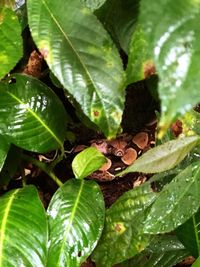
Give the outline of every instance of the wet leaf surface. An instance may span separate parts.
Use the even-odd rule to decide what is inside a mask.
[[[145,222],[144,231],[145,233],[154,234],[164,233],[172,231],[180,225],[187,221],[199,208],[200,202],[200,166],[199,162],[195,162],[187,167],[181,172],[168,184],[163,189],[158,197],[153,204]]]
[[[106,211],[106,217],[105,224],[102,236],[99,242],[92,255],[92,258],[95,262],[97,267],[110,267],[114,264],[118,263],[126,259],[131,257],[145,249],[149,242],[150,237],[148,235],[144,234],[142,230],[144,226],[143,222],[145,218],[148,208],[156,198],[156,194],[154,194],[149,186],[145,185],[125,193]]]
[[[33,186],[27,186],[22,189],[18,189],[12,190],[0,197],[0,266],[21,266],[40,267],[44,267],[46,263],[47,253],[47,223],[45,211],[39,198],[36,188]],[[28,232],[28,238],[26,237]]]
[[[6,136],[9,142],[25,149],[36,152],[47,152],[62,147],[65,135],[66,126],[68,119],[67,114],[61,102],[52,90],[41,82],[40,81],[25,75],[15,74],[11,80],[13,79],[14,83],[9,84],[5,83],[0,83],[0,94],[1,98],[0,109],[0,133]]]
[[[149,0],[141,1],[139,21],[145,34],[145,38],[148,44],[148,48],[151,54],[160,78],[159,91],[161,102],[162,114],[160,124],[161,130],[160,134],[164,133],[175,118],[179,114],[183,115],[187,111],[192,109],[193,105],[197,104],[200,100],[200,96],[198,88],[200,74],[199,61],[198,59],[200,54],[199,49],[200,34],[198,25],[199,21],[200,7],[199,1],[187,0],[186,1],[160,0],[153,3]],[[157,22],[162,18],[162,23]]]
[[[56,2],[48,0],[27,0],[29,20],[29,24],[33,38],[36,43],[38,48],[45,59],[50,69],[64,87],[74,98],[86,116],[101,129],[104,134],[109,138],[115,137],[120,127],[124,102],[125,94],[124,90],[125,76],[119,54],[113,42],[108,34],[92,12],[81,4],[79,0],[67,1],[58,0]]]
[[[78,180],[74,179],[68,181],[61,187],[57,191],[52,198],[47,211],[48,212],[49,230],[49,250],[47,266],[49,267],[62,266],[79,267],[81,263],[85,261],[95,247],[103,229],[104,221],[104,204],[101,192],[98,185],[92,181]]]

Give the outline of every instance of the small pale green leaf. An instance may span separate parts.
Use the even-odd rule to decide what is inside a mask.
[[[7,136],[8,141],[24,149],[37,152],[45,152],[62,147],[65,135],[67,116],[66,112],[61,102],[52,90],[36,79],[25,75],[15,74],[14,79],[15,82],[11,84],[0,83],[0,96],[1,100],[0,105],[0,133]]]
[[[192,267],[199,267],[200,265],[200,257],[198,257],[196,261],[192,264]]]
[[[176,0],[160,0],[152,2],[151,0],[141,0],[139,22],[144,30],[149,50],[153,57],[160,80],[159,89],[162,113],[160,124],[161,129],[160,136],[168,129],[173,119],[180,114],[183,115],[186,111],[191,110],[194,105],[200,102],[200,96],[198,86],[200,82],[200,71],[199,62],[200,52],[199,48],[200,36],[199,28],[200,2],[193,0]]]
[[[195,214],[194,214],[190,219],[180,226],[175,230],[176,234],[177,235],[179,239],[190,252],[195,258],[198,258],[200,255],[200,231],[199,227],[200,221],[200,210]]]
[[[10,145],[6,139],[1,135],[0,136],[0,171],[1,171],[7,156],[10,146]]]
[[[102,236],[99,242],[92,255],[92,258],[95,262],[97,267],[110,267],[117,263],[121,262],[127,259],[132,257],[145,249],[149,242],[150,236],[143,233],[144,221],[149,207],[155,199],[157,195],[153,193],[149,185],[145,185],[134,189],[127,192],[121,197],[107,210],[106,214],[106,218],[105,225]]]
[[[169,141],[150,150],[145,153],[139,158],[130,166],[125,170],[122,172],[118,174],[118,176],[124,174],[131,172],[157,173],[165,171],[170,169],[174,167],[183,160],[188,153],[198,144],[200,140],[200,136],[189,136],[191,137],[186,137],[174,140]]]
[[[189,253],[177,238],[176,236],[165,235],[161,235],[159,236],[155,236],[152,240],[148,247],[141,253],[132,258],[119,266],[126,267],[171,267],[178,263],[184,259],[188,256],[189,256]]]
[[[144,36],[144,34],[142,29],[138,24],[135,30],[130,44],[128,58],[128,63],[126,71],[127,77],[127,84],[130,84],[144,79],[155,73],[155,67],[153,61],[153,57],[149,55],[149,51],[148,44]]]
[[[47,251],[47,223],[45,211],[39,198],[36,188],[32,186],[27,186],[21,189],[12,190],[0,197],[0,267],[24,266],[29,267],[44,267],[46,263]]]
[[[118,45],[128,54],[130,42],[131,42],[132,35],[135,29],[139,8],[139,0],[125,0],[127,1],[121,0],[107,0],[103,6],[98,10],[95,12],[97,16],[105,27],[110,33],[113,38]]]
[[[124,105],[125,91],[124,92],[125,77],[120,56],[113,42],[108,34],[92,12],[82,4],[80,0],[56,0],[27,0],[29,24],[33,38],[51,70],[65,88],[74,98],[80,106],[85,115],[100,128],[107,137],[111,138],[115,136],[119,129]]]
[[[4,77],[11,69],[13,69],[22,56],[23,52],[23,49],[21,33],[21,28],[18,19],[13,10],[7,7],[6,7],[1,8],[0,6],[0,61],[1,65],[0,70],[0,79]]]
[[[85,261],[88,256],[89,256],[96,245],[102,231],[104,223],[104,213],[105,211],[103,197],[99,186],[93,181],[78,180],[74,179],[68,181],[61,187],[57,191],[54,195],[50,203],[48,208],[49,234],[49,250],[47,267],[64,266],[79,267],[81,263]]]
[[[85,4],[85,6],[89,8],[94,11],[95,10],[102,6],[106,0],[81,0],[81,2]]]
[[[181,172],[167,185],[163,189],[156,200],[153,204],[145,222],[144,227],[144,233],[155,234],[170,232],[185,222],[197,211],[200,206],[200,162],[195,162],[189,166]]]
[[[85,178],[86,177],[92,173],[97,170],[105,163],[106,163],[106,159],[101,152],[99,152],[96,148],[92,147],[90,147],[85,149],[77,155],[76,156],[73,161],[72,164],[72,166],[73,172],[76,178],[81,179]]]

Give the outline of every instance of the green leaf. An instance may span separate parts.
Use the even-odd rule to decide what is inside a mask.
[[[110,267],[114,264],[118,263],[127,259],[141,252],[148,245],[150,237],[143,233],[144,221],[149,207],[156,198],[156,194],[152,192],[152,191],[149,185],[145,185],[134,189],[127,192],[116,201],[106,212],[106,218],[105,225],[102,236],[99,242],[92,255],[92,258],[95,262],[97,267]]]
[[[57,191],[54,195],[48,207],[49,233],[49,250],[47,266],[49,267],[62,266],[79,267],[81,263],[85,261],[88,256],[89,256],[96,245],[102,231],[104,223],[104,201],[99,186],[93,181],[77,180],[73,179],[68,181],[61,187]]]
[[[85,115],[100,128],[107,137],[111,138],[115,136],[119,129],[124,105],[124,73],[121,60],[117,50],[108,34],[92,12],[81,4],[79,0],[60,0],[56,1],[48,0],[27,0],[29,24],[33,38],[51,70],[65,88],[75,99],[80,105]]]
[[[189,136],[191,137],[186,137],[174,140],[169,141],[150,150],[145,153],[139,158],[130,166],[125,170],[123,171],[116,175],[118,176],[131,172],[135,172],[154,173],[162,172],[170,169],[174,167],[183,160],[188,153],[198,144],[200,140],[200,136]]]
[[[72,166],[73,172],[76,178],[81,179],[85,178],[86,177],[92,173],[97,170],[105,163],[106,163],[106,159],[101,152],[99,152],[96,148],[92,147],[90,147],[85,149],[77,155],[76,156],[72,162]]]
[[[145,222],[144,231],[145,233],[154,234],[164,233],[169,232],[173,230],[185,222],[197,211],[200,206],[200,166],[199,162],[195,162],[189,166],[181,172],[167,185],[163,189],[156,200],[153,204]]]
[[[25,75],[15,74],[14,78],[15,83],[10,84],[0,83],[0,95],[1,99],[0,108],[0,133],[7,136],[8,141],[24,149],[37,152],[45,152],[62,147],[65,135],[67,116],[66,112],[61,102],[53,91],[52,91],[40,81],[34,78]]]
[[[155,73],[155,67],[153,62],[153,58],[149,56],[149,51],[148,44],[144,36],[144,33],[142,29],[138,24],[134,32],[130,45],[128,57],[128,63],[126,71],[127,77],[127,84],[130,84],[144,79]]]
[[[151,0],[141,0],[139,21],[145,33],[146,39],[150,53],[153,56],[155,65],[160,78],[159,90],[161,101],[162,115],[160,123],[161,131],[160,136],[167,130],[173,119],[175,119],[178,115],[182,115],[200,101],[200,96],[198,88],[200,81],[200,71],[199,60],[200,52],[199,48],[200,36],[199,27],[200,5],[200,1],[186,0],[185,1],[179,0],[160,0],[152,2]],[[158,22],[162,19],[162,23]]]
[[[99,8],[99,7],[103,5],[106,0],[81,0],[81,2],[85,4],[85,6],[89,8],[94,11],[95,10]]]
[[[177,238],[176,236],[165,235],[161,235],[159,236],[155,236],[152,240],[148,247],[141,253],[137,255],[133,258],[120,265],[120,266],[125,267],[131,267],[135,266],[140,267],[171,267],[186,258],[189,254],[187,250],[185,248],[180,242]]]
[[[97,9],[96,14],[97,16],[105,27],[110,33],[113,38],[117,44],[121,46],[124,51],[128,54],[130,42],[134,31],[135,30],[137,18],[139,10],[139,4],[140,0],[125,0],[127,1],[121,0],[107,0],[103,6],[98,10]]]
[[[1,171],[7,156],[10,146],[10,145],[6,139],[1,135],[0,136],[0,171]]]
[[[200,257],[198,257],[196,261],[192,264],[192,267],[199,267],[200,265]]]
[[[17,63],[22,56],[23,50],[22,40],[21,33],[21,28],[17,17],[12,9],[6,7],[2,8],[0,6],[0,60],[1,64],[0,73],[0,79],[2,79]]]
[[[190,218],[190,219],[180,226],[175,230],[176,234],[177,235],[179,239],[184,245],[192,254],[195,258],[199,258],[197,257],[200,256],[200,232],[199,228],[200,220],[200,210],[195,214]]]
[[[12,190],[0,197],[0,266],[2,267],[6,266],[9,267],[15,266],[38,267],[44,267],[46,262],[47,252],[47,223],[45,211],[39,198],[36,188],[33,186],[27,186],[22,189],[18,189]]]

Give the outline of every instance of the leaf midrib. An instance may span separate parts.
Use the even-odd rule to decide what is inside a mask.
[[[11,207],[16,195],[20,189],[16,189],[14,193],[13,193],[9,199],[9,202],[8,200],[7,204],[4,214],[1,225],[0,232],[0,267],[4,267],[2,266],[3,252],[3,245],[5,238],[5,233],[6,229],[7,221]]]
[[[82,60],[80,56],[76,51],[72,43],[68,37],[63,30],[61,26],[53,14],[45,1],[46,0],[42,0],[42,2],[46,8],[53,20],[60,30],[63,35],[74,52],[84,69],[86,74],[91,82],[92,85],[96,93],[97,94],[102,106],[105,111],[107,109],[104,107],[104,103],[101,98],[94,81],[91,76],[87,69],[86,65],[85,64]],[[109,121],[107,116],[105,116],[107,123],[108,128],[109,126]],[[90,112],[91,114],[91,111]],[[106,112],[105,113],[106,115]]]
[[[59,255],[58,261],[56,267],[60,267],[60,259],[62,252],[63,250],[64,252],[64,247],[66,244],[67,238],[72,226],[72,224],[74,220],[75,214],[77,210],[78,205],[80,201],[82,191],[83,191],[84,180],[82,180],[80,184],[80,186],[78,194],[76,198],[76,200],[74,204],[73,208],[71,212],[71,214],[69,218],[69,222],[67,227],[65,231],[62,243],[60,250]]]
[[[31,108],[26,107],[25,109],[34,117],[35,117],[38,122],[45,128],[56,141],[59,145],[61,148],[63,145],[61,141],[54,133],[42,120],[35,112],[30,109]],[[23,105],[27,105],[26,104],[22,102],[19,98],[12,93],[7,91],[8,96],[9,95],[13,98],[19,103]]]

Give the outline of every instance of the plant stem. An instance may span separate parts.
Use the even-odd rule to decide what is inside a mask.
[[[48,176],[52,178],[52,179],[59,187],[63,185],[63,184],[57,176],[49,169],[47,165],[40,161],[30,156],[23,154],[23,159],[29,162],[31,162],[36,166],[46,173]]]

